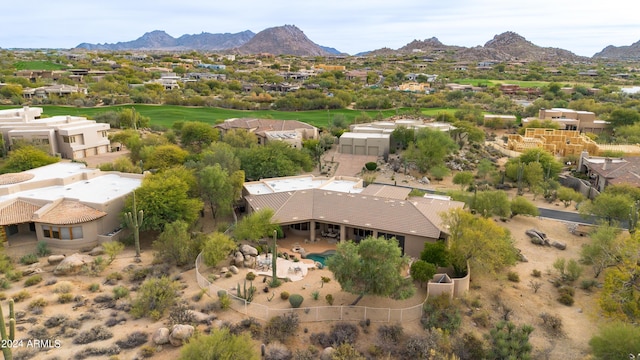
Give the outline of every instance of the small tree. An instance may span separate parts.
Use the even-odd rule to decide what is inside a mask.
[[[236,359],[257,360],[260,358],[253,346],[253,342],[247,333],[235,335],[230,333],[228,329],[223,328],[212,331],[209,335],[197,334],[186,343],[181,350],[179,360],[204,359],[202,360],[223,359]]]
[[[105,252],[109,258],[109,264],[112,263],[118,254],[121,253],[124,248],[124,244],[118,241],[110,241],[102,244],[103,248],[104,248]]]
[[[133,302],[131,308],[131,313],[135,318],[148,317],[157,321],[177,302],[179,287],[179,283],[171,280],[166,277],[152,279],[146,280],[140,287],[137,292],[137,297]]]
[[[461,189],[464,189],[465,186],[468,186],[472,184],[474,180],[474,176],[472,172],[464,171],[455,174],[453,178],[453,184],[461,185]]]
[[[410,270],[411,276],[415,281],[419,281],[421,285],[433,278],[437,270],[435,265],[431,263],[426,262],[422,260],[419,260],[412,263]]]
[[[604,326],[599,329],[599,333],[592,338],[589,342],[594,358],[603,360],[610,359],[628,359],[630,354],[640,354],[640,328],[636,325],[617,321]]]
[[[236,248],[236,243],[231,238],[224,234],[219,232],[216,232],[206,237],[203,248],[203,258],[206,265],[211,266],[216,266],[221,261],[228,256],[231,251]]]
[[[336,254],[327,259],[327,266],[333,273],[335,278],[345,291],[359,295],[352,305],[355,305],[365,294],[373,294],[381,296],[396,296],[402,298],[407,298],[413,294],[413,285],[402,276],[401,270],[409,261],[408,257],[401,255],[401,251],[395,238],[388,240],[382,237],[378,238],[368,237],[357,244],[351,241],[338,244]]]
[[[517,196],[511,200],[510,206],[511,212],[511,217],[519,215],[538,216],[539,212],[538,208],[533,203],[522,196]]]

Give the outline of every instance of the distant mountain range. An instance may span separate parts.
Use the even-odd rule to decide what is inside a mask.
[[[184,51],[192,50],[207,51],[216,51],[243,54],[270,53],[276,55],[317,56],[336,55],[343,54],[337,49],[319,45],[309,39],[300,29],[293,25],[286,25],[266,29],[256,34],[248,30],[233,34],[229,33],[219,34],[204,33],[192,35],[183,35],[178,38],[174,38],[163,31],[158,30],[146,33],[136,40],[111,44],[98,44],[82,43],[75,48],[90,50],[151,50]],[[417,53],[436,54],[460,61],[476,61],[485,60],[508,61],[520,60],[527,61],[587,61],[588,57],[579,56],[567,50],[557,48],[537,46],[516,33],[508,31],[496,36],[483,45],[469,48],[460,46],[442,44],[435,36],[425,40],[415,40],[398,49],[383,48],[360,54],[380,55]],[[640,41],[628,46],[608,46],[592,58],[620,60],[625,59],[640,59]]]

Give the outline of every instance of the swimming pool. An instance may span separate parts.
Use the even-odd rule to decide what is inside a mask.
[[[305,258],[313,260],[314,262],[318,262],[322,264],[324,266],[326,265],[325,262],[327,258],[335,254],[337,252],[334,250],[327,250],[321,253],[310,253],[305,255]]]

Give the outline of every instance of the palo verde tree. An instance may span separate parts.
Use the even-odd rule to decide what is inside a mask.
[[[517,252],[513,244],[513,240],[509,231],[490,219],[476,216],[462,209],[453,209],[443,215],[444,224],[448,226],[450,234],[448,241],[451,264],[457,276],[463,276],[468,273],[467,262],[475,271],[494,272],[506,266],[515,264],[517,257]]]
[[[421,173],[425,173],[435,166],[442,165],[446,156],[458,149],[457,145],[451,137],[447,134],[438,130],[425,129],[419,130],[416,134],[416,138],[415,142],[410,144],[403,154],[403,158],[407,161],[415,164]]]
[[[145,220],[139,230],[149,230],[162,231],[165,225],[178,220],[191,224],[195,222],[199,216],[200,211],[203,207],[203,202],[199,199],[189,197],[190,186],[186,180],[171,172],[164,172],[146,176],[143,180],[142,184],[136,191],[136,202],[138,207],[145,210]],[[133,205],[132,198],[127,198],[123,213],[131,212]]]
[[[48,155],[47,153],[33,146],[24,146],[11,151],[2,167],[0,167],[0,173],[12,173],[24,171],[58,162],[60,159],[56,157]]]
[[[274,230],[278,230],[279,226],[271,221],[274,213],[272,209],[268,208],[263,208],[248,215],[239,220],[233,232],[233,237],[237,240],[245,240],[256,241],[271,236]]]
[[[410,258],[401,255],[401,250],[395,237],[389,240],[382,237],[377,238],[369,237],[358,243],[351,241],[338,244],[336,254],[327,260],[327,266],[343,289],[348,292],[359,295],[352,305],[356,304],[365,295],[369,294],[403,299],[412,296],[415,290],[410,281],[402,276],[401,269],[408,264]]]

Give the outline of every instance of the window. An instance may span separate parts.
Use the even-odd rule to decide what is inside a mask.
[[[63,135],[62,138],[64,143],[75,143],[76,141],[76,136],[67,136]]]
[[[82,227],[65,227],[50,225],[42,225],[43,236],[47,238],[63,240],[68,240],[81,239],[83,236]]]
[[[48,138],[33,138],[31,142],[37,145],[47,145],[50,143]]]
[[[100,131],[100,135],[104,138],[108,137],[108,132],[106,131]]]

